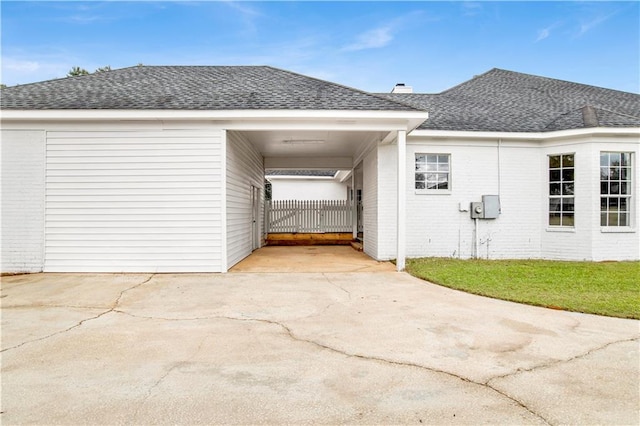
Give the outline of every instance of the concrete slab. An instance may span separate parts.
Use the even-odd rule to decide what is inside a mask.
[[[289,273],[294,272],[371,272],[394,271],[395,267],[392,263],[376,261],[367,255],[354,249],[350,246],[266,246],[255,251],[249,256],[231,268],[230,272],[285,272]]]
[[[242,273],[228,274],[88,275],[44,274],[3,278],[1,287],[2,319],[2,424],[352,424],[535,424],[598,423],[639,424],[638,363],[639,322],[536,308],[471,295],[436,286],[395,271],[361,273]]]

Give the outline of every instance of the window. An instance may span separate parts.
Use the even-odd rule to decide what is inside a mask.
[[[450,190],[450,154],[415,154],[415,190]]]
[[[564,154],[560,155],[549,155],[549,226],[557,226],[574,227],[574,203],[575,199],[574,194],[574,154]]]
[[[631,182],[631,153],[619,152],[600,152],[600,208],[601,226],[630,226]]]

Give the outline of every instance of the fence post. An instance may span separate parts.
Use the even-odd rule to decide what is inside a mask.
[[[265,236],[269,233],[271,222],[270,214],[272,201],[268,199],[265,203],[265,213],[264,211],[265,217],[264,236]]]

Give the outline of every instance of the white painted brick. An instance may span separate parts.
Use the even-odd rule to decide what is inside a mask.
[[[638,142],[573,140],[551,143],[501,143],[498,154],[498,142],[458,141],[421,141],[415,137],[409,137],[407,149],[407,257],[453,257],[468,258],[473,256],[474,223],[468,212],[459,212],[459,202],[481,201],[482,195],[500,195],[502,213],[497,220],[479,220],[480,258],[542,258],[562,260],[637,260],[640,256],[640,241],[637,229],[640,219],[638,212],[639,186],[637,180],[634,185],[634,218],[631,232],[617,233],[602,232],[599,223],[599,151],[619,151],[634,152],[635,179],[638,180]],[[548,154],[576,153],[576,226],[572,229],[560,230],[548,226]],[[378,188],[377,259],[395,259],[396,247],[395,144],[378,147]],[[442,194],[419,194],[414,189],[415,153],[451,153],[451,192]]]
[[[372,150],[365,158],[363,162],[363,190],[362,194],[363,212],[363,230],[364,240],[363,249],[366,254],[375,259],[380,260],[378,253],[378,244],[379,240],[378,233],[378,193],[377,189],[378,179],[378,150]]]
[[[1,205],[2,243],[1,271],[6,273],[39,272],[43,269],[44,222],[45,160],[45,131],[2,130],[0,134],[1,154]]]

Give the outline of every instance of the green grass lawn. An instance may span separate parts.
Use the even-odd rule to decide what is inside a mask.
[[[537,260],[466,260],[443,258],[421,258],[419,259],[407,259],[406,271],[415,276],[434,283],[472,293],[505,300],[558,309],[618,317],[640,319],[640,262],[568,262]]]

